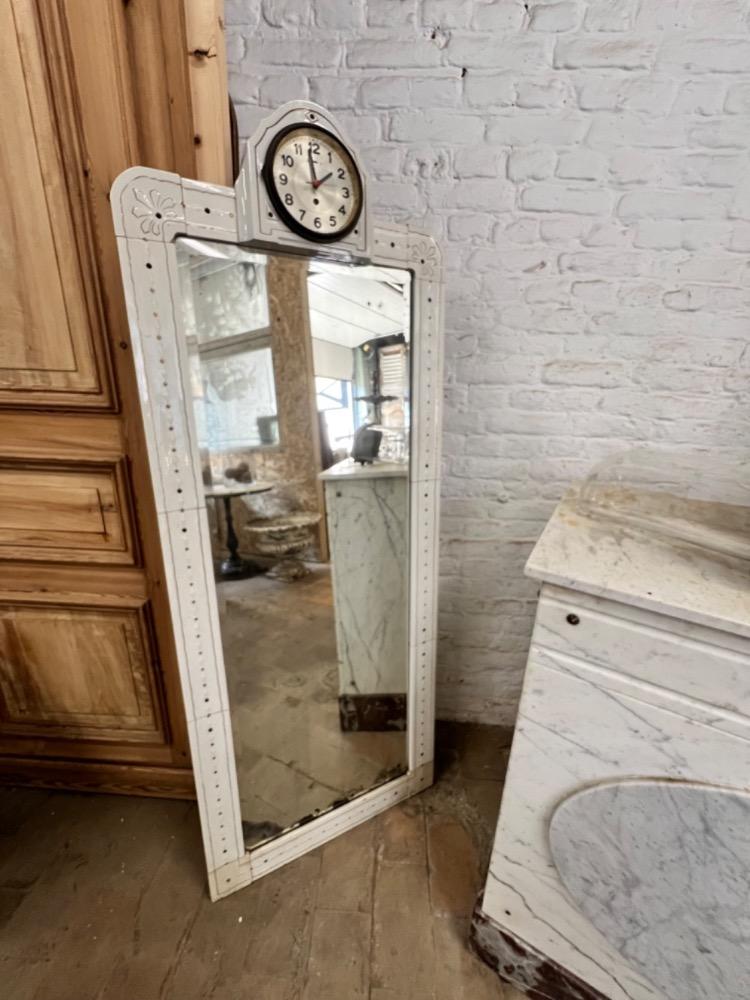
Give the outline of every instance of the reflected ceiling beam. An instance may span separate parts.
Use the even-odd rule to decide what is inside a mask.
[[[314,337],[350,347],[355,347],[370,339],[388,336],[403,333],[403,326],[392,326],[373,331],[372,327],[362,326],[349,320],[325,312],[319,309],[311,307],[310,313],[312,332]]]
[[[323,292],[336,297],[361,309],[369,309],[378,314],[386,315],[402,323],[405,310],[402,290],[382,282],[363,281],[358,278],[349,278],[345,281],[337,280],[336,276],[326,275],[308,279],[308,289]]]
[[[343,342],[350,346],[354,346],[368,339],[404,332],[408,318],[404,309],[399,309],[394,315],[392,310],[385,312],[348,298],[344,299],[326,289],[319,287],[308,288],[308,299],[311,316],[317,313],[323,320],[337,323],[342,330],[349,326],[356,337],[346,336]],[[333,339],[329,335],[326,339]]]

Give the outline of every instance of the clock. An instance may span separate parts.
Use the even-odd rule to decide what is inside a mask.
[[[324,243],[337,241],[349,234],[356,226],[363,208],[363,189],[361,176],[348,149],[335,135],[320,126],[300,123],[287,126],[276,134],[269,145],[265,156],[262,175],[269,198],[281,221],[293,232],[311,241]]]

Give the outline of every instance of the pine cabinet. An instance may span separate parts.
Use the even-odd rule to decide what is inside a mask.
[[[140,163],[219,183],[229,183],[229,127],[220,2],[209,0],[0,0],[0,127],[0,431],[0,780],[173,795],[192,795],[192,779],[174,647],[143,440],[108,194],[113,179],[126,167]],[[202,129],[199,115],[210,113],[211,122]]]

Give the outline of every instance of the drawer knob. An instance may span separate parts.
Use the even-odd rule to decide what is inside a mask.
[[[565,617],[568,624],[576,626],[580,623],[580,619],[578,615],[574,613],[570,613]]]

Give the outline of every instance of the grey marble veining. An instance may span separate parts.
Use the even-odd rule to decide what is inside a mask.
[[[750,638],[750,601],[748,597],[748,562],[661,534],[627,527],[624,523],[591,516],[579,502],[580,487],[569,490],[556,509],[527,562],[526,573],[535,579],[610,599]]]
[[[750,988],[750,795],[694,783],[639,780],[598,785],[570,796],[556,809],[550,824],[550,847],[562,881],[582,912],[627,961],[671,1000],[747,1000]]]
[[[750,723],[736,715],[733,734],[718,729],[716,709],[615,671],[616,663],[604,671],[593,662],[533,643],[483,904],[484,912],[506,930],[569,970],[611,1000],[664,1000],[665,994],[633,963],[624,959],[613,944],[580,909],[558,875],[550,849],[549,821],[559,803],[582,789],[646,777],[667,779],[670,787],[684,781],[702,786],[745,788],[750,770]],[[696,655],[703,650],[706,678],[720,678],[719,689],[728,675],[717,670],[716,645],[696,641]],[[574,605],[582,624],[569,630],[576,636],[586,627],[588,610]],[[720,993],[708,993],[705,1000],[719,1000]],[[676,659],[671,685],[678,680]],[[585,854],[586,844],[580,841],[580,851]]]
[[[404,466],[401,474],[350,476],[325,478],[325,489],[331,558],[341,695],[386,694],[403,693],[407,690],[409,542],[409,483]]]
[[[693,515],[679,499],[618,494],[605,512],[583,502],[575,487],[558,506],[527,563],[527,574],[543,582],[495,844],[481,907],[511,950],[516,942],[577,977],[592,992],[612,1000],[747,1000],[750,977],[750,796],[724,789],[746,789],[750,765],[750,602],[748,598],[748,562],[732,544],[747,514],[713,502]],[[563,998],[587,995],[574,989],[548,993]]]

